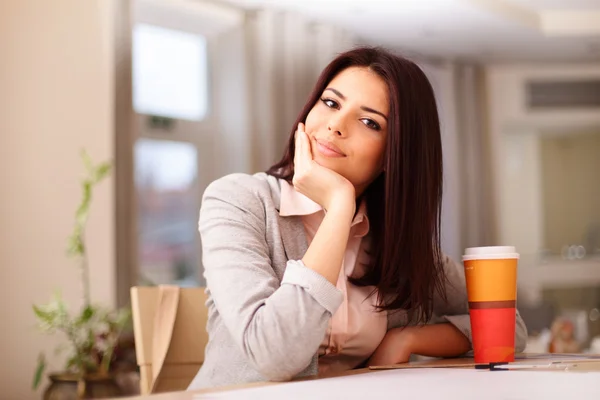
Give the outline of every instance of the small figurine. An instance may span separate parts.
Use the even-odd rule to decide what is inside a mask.
[[[549,353],[578,353],[582,351],[580,345],[574,337],[574,325],[570,320],[563,318],[557,318],[553,323],[551,329],[551,338],[548,349]]]

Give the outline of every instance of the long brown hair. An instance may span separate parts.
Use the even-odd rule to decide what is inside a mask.
[[[436,291],[445,299],[443,266],[440,242],[440,224],[443,178],[442,151],[439,118],[433,89],[425,74],[415,63],[380,48],[362,47],[340,54],[322,72],[308,100],[293,126],[286,151],[282,159],[268,170],[268,174],[291,182],[294,172],[294,133],[299,122],[303,122],[332,79],[343,70],[353,66],[369,68],[386,82],[389,90],[389,110],[387,140],[383,172],[371,183],[364,193],[371,229],[371,262],[363,276],[349,278],[353,284],[361,286],[376,286],[378,309],[383,310],[406,310],[410,319],[423,323],[431,318],[433,311],[433,299]]]

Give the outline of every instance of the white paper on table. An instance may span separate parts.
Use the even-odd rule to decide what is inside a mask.
[[[216,399],[220,400],[231,399],[259,400],[279,399],[358,399],[387,398],[463,400],[467,399],[506,400],[553,399],[600,399],[600,372],[551,372],[529,371],[497,371],[466,369],[418,368],[420,369],[401,369],[380,371],[344,377],[295,382],[216,393],[195,395],[194,400]]]

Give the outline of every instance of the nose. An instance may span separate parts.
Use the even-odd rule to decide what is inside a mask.
[[[330,127],[332,126],[328,126],[328,129],[331,133],[332,131],[334,135],[342,137],[343,136],[340,130],[335,130]]]
[[[328,122],[327,127],[329,132],[334,134],[334,135],[339,137],[343,137],[347,136],[347,132],[344,120],[344,117],[338,114],[338,115],[332,117]]]

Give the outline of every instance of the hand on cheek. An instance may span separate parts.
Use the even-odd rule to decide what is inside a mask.
[[[296,134],[294,165],[294,174],[292,182],[295,189],[320,205],[326,210],[330,210],[334,204],[343,206],[347,206],[353,209],[355,208],[355,191],[353,186],[346,178],[335,172],[318,164],[314,159],[311,143],[308,135],[304,130],[303,124],[299,124]]]

